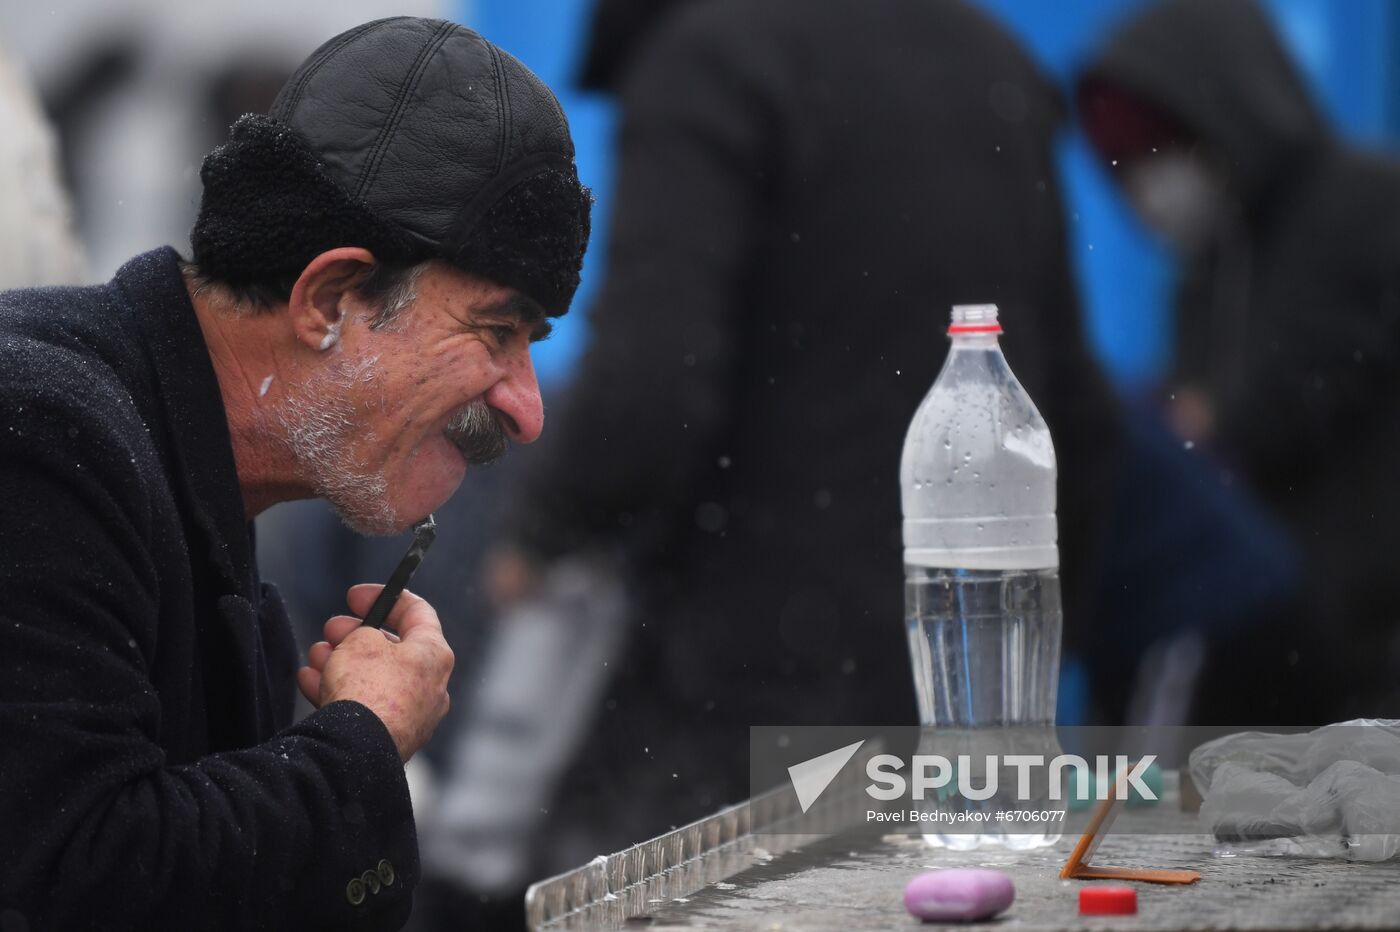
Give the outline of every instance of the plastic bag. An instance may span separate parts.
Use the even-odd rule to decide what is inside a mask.
[[[1203,797],[1201,819],[1229,851],[1262,854],[1284,854],[1366,861],[1384,861],[1400,855],[1400,720],[1356,720],[1326,726],[1304,734],[1285,735],[1251,732],[1231,735],[1201,745],[1190,754],[1190,772]]]

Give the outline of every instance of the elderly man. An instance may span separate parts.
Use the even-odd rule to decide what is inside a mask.
[[[39,928],[397,928],[407,918],[418,873],[416,836],[402,768],[445,713],[452,656],[430,605],[406,593],[388,620],[399,638],[363,628],[351,614],[330,619],[301,671],[279,596],[257,579],[249,520],[277,502],[324,495],[357,531],[400,533],[451,496],[467,468],[539,435],[543,417],[529,350],[573,296],[588,234],[589,196],[578,182],[566,120],[549,90],[522,65],[469,30],[446,22],[401,18],[365,24],[322,45],[288,82],[268,116],[245,116],[203,165],[204,197],[187,264],[168,248],[134,258],[105,286],[0,295],[0,515],[0,827],[0,924]],[[318,711],[291,725],[293,677]],[[347,598],[355,617],[366,613],[379,587],[355,586]]]

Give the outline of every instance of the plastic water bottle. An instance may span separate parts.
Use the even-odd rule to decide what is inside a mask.
[[[1056,461],[1048,427],[1005,361],[997,338],[1002,331],[994,304],[953,307],[950,352],[937,379],[914,416],[904,445],[901,470],[906,578],[906,621],[922,724],[933,752],[955,761],[954,754],[971,752],[971,760],[985,760],[984,754],[1059,753],[1053,732],[1061,633],[1056,517]],[[1021,823],[1012,828],[995,819],[997,809],[1035,809],[1035,803],[1009,797],[1016,781],[1002,778],[997,797],[977,803],[952,794],[935,803],[951,810],[985,812],[987,820],[927,832],[929,843],[964,849],[992,843],[1027,849],[1053,843],[1061,834],[1053,821],[1042,832]]]

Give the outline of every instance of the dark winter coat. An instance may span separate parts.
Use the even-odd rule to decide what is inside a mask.
[[[1347,689],[1384,693],[1400,667],[1392,644],[1400,628],[1400,583],[1393,543],[1400,520],[1400,257],[1400,163],[1347,148],[1333,137],[1260,8],[1248,0],[1176,0],[1152,7],[1125,25],[1086,73],[1112,82],[1160,107],[1226,160],[1242,213],[1237,223],[1187,265],[1177,300],[1177,350],[1173,384],[1203,389],[1215,406],[1214,448],[1240,479],[1282,519],[1302,549],[1313,625],[1322,637],[1348,647]],[[1384,661],[1392,665],[1363,686],[1363,668]],[[1378,705],[1355,710],[1379,715]]]
[[[0,296],[0,742],[0,917],[17,910],[31,929],[396,929],[406,918],[418,872],[416,836],[401,763],[390,735],[377,717],[356,702],[337,702],[290,726],[296,653],[279,595],[258,580],[220,391],[173,249],[134,258],[105,286],[8,292]]]
[[[720,0],[689,5],[660,26],[622,79],[618,188],[605,284],[592,310],[592,342],[565,404],[552,418],[510,512],[516,538],[545,556],[585,545],[620,541],[632,552],[641,598],[632,643],[566,795],[588,798],[576,814],[613,842],[627,843],[747,795],[747,727],[759,723],[885,723],[918,721],[903,616],[899,460],[908,424],[943,363],[951,304],[999,303],[1006,356],[1052,428],[1061,472],[1059,509],[1067,624],[1073,632],[1091,624],[1088,601],[1116,434],[1115,407],[1085,341],[1071,275],[1050,141],[1062,114],[1054,94],[1011,38],[968,4],[922,0]],[[569,818],[554,809],[551,841]]]

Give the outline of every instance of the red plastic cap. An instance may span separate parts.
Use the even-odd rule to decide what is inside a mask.
[[[1136,890],[1130,887],[1091,886],[1082,888],[1079,893],[1079,912],[1083,915],[1130,915],[1137,913],[1137,897]]]
[[[999,311],[995,304],[979,304],[977,305],[954,305],[951,314],[951,324],[948,330],[949,335],[968,334],[999,334],[1003,331],[998,321]]]

